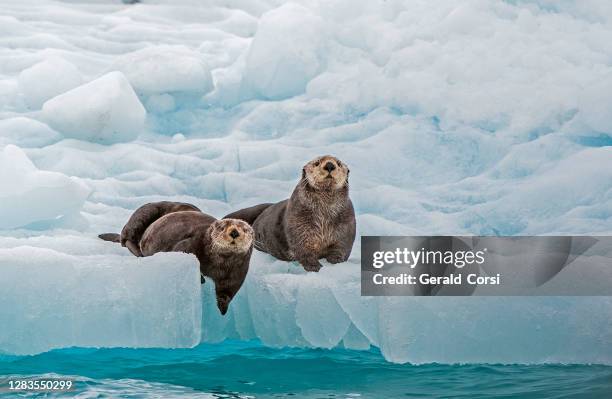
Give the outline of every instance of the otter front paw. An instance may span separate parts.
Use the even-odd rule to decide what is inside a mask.
[[[329,263],[334,264],[345,262],[347,259],[347,257],[345,255],[341,254],[332,254],[325,258]]]
[[[304,262],[300,262],[304,269],[309,272],[318,272],[322,267],[321,263],[316,260],[314,261]]]

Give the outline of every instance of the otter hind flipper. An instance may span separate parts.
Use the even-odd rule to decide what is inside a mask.
[[[247,208],[242,209],[231,213],[223,217],[223,219],[237,219],[242,220],[246,222],[250,225],[252,225],[260,214],[266,209],[275,204],[271,203],[265,203],[261,204]]]
[[[114,242],[119,243],[120,241],[120,234],[114,233],[104,233],[97,236],[99,237],[99,238],[106,241]]]

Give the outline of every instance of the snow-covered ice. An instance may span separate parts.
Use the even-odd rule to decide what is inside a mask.
[[[65,136],[94,142],[109,143],[133,140],[142,131],[145,120],[146,112],[127,79],[121,72],[113,71],[95,80],[52,98],[43,104],[42,111],[45,120],[57,130],[63,132]]]
[[[13,144],[22,147],[41,147],[59,141],[62,137],[59,133],[52,129],[46,124],[28,117],[17,116],[0,120],[0,146],[5,147],[6,145]]]
[[[76,67],[72,64],[58,57],[51,57],[21,72],[18,79],[19,89],[23,93],[26,103],[32,108],[36,109],[41,107],[45,101],[57,95],[61,94],[82,84],[82,77]]]
[[[58,172],[44,171],[38,169],[20,148],[13,145],[7,145],[0,153],[0,169],[2,173],[0,177],[0,229],[22,227],[35,222],[43,222],[52,223],[58,219],[73,216],[79,212],[90,191],[88,187],[78,179],[70,177]]]
[[[237,1],[147,0],[131,6],[118,1],[11,1],[3,1],[0,22],[0,138],[3,167],[0,171],[0,242],[4,264],[33,276],[40,270],[61,269],[71,279],[73,264],[91,264],[117,296],[117,314],[134,311],[126,289],[159,294],[159,307],[170,292],[155,284],[141,287],[140,274],[128,275],[122,292],[110,273],[122,276],[129,265],[154,268],[153,279],[174,279],[161,271],[166,258],[134,260],[123,249],[97,240],[97,233],[118,231],[134,209],[146,202],[165,199],[187,201],[218,217],[242,206],[285,199],[296,184],[302,164],[320,154],[334,154],[351,166],[351,190],[360,235],[447,234],[465,235],[612,234],[612,46],[612,4],[607,1],[367,1],[317,1],[245,0]],[[612,362],[612,304],[608,298],[368,298],[359,297],[359,242],[347,264],[327,266],[318,274],[305,274],[299,267],[256,252],[247,281],[224,319],[215,312],[208,284],[203,287],[202,319],[191,329],[206,341],[220,341],[228,337],[258,338],[268,345],[365,348],[375,344],[391,362]],[[48,330],[49,347],[76,345],[180,345],[165,335],[90,337],[67,317],[63,329]],[[40,282],[23,303],[57,297],[60,288]],[[18,263],[19,247],[54,256]],[[46,350],[39,338],[19,343],[21,353]],[[78,295],[93,324],[96,303],[90,295]],[[166,321],[183,327],[194,324],[188,316],[178,315]],[[2,285],[13,286],[7,275],[0,272]],[[2,326],[3,338],[19,333]],[[141,314],[143,326],[157,322]]]
[[[200,53],[182,46],[152,46],[121,56],[110,68],[124,73],[137,93],[145,95],[150,94],[170,93],[174,92],[181,93],[194,93],[202,95],[212,90],[212,76],[205,64]]]
[[[258,28],[246,56],[246,66],[243,78],[244,90],[253,90],[255,95],[261,98],[272,99],[281,99],[294,96],[303,93],[308,82],[323,69],[323,56],[327,39],[323,20],[309,9],[300,5],[289,3],[265,13],[260,19]]]

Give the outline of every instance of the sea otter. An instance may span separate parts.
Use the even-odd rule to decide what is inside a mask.
[[[290,198],[274,204],[266,203],[243,209],[229,214],[226,218],[241,219],[252,225],[255,232],[255,248],[268,253],[281,260],[298,261],[306,271],[318,271],[322,266],[318,259],[325,259],[332,264],[346,261],[350,255],[356,232],[356,222],[353,206],[349,196],[349,167],[331,155],[316,157],[302,168],[302,177],[293,192]]]
[[[147,204],[136,210],[122,230],[121,234],[106,233],[98,236],[104,240],[123,243],[135,256],[150,256],[158,252],[184,252],[196,255],[200,263],[201,275],[211,278],[215,283],[217,305],[222,315],[227,312],[229,304],[242,285],[247,275],[254,237],[253,228],[243,221],[235,219],[217,219],[200,211],[194,205],[166,201]]]

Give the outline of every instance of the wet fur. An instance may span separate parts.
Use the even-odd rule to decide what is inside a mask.
[[[140,241],[147,228],[154,222],[165,215],[170,213],[182,211],[195,211],[200,212],[199,208],[193,205],[185,203],[165,201],[144,204],[134,212],[122,230],[120,242],[122,246],[126,247],[136,256],[143,256],[140,247]]]
[[[241,287],[247,275],[252,248],[252,244],[246,252],[233,252],[213,245],[212,225],[217,222],[215,218],[200,211],[194,205],[170,202],[159,202],[147,204],[138,209],[131,217],[120,235],[110,233],[102,234],[99,238],[117,242],[126,242],[126,246],[131,245],[137,246],[139,256],[150,256],[158,252],[182,252],[194,254],[199,260],[201,274],[210,278],[215,282],[217,305],[221,313],[225,314],[231,301]]]
[[[353,206],[349,196],[348,178],[343,182],[342,187],[335,189],[319,189],[312,186],[312,173],[305,168],[317,160],[313,160],[305,167],[300,181],[289,199],[273,204],[263,204],[241,210],[227,215],[227,217],[238,218],[251,223],[255,232],[255,248],[268,253],[281,260],[290,261],[297,261],[308,271],[318,271],[322,266],[318,260],[323,258],[332,263],[338,263],[346,261],[350,255],[356,232],[356,224]],[[336,159],[328,156],[320,159]]]

